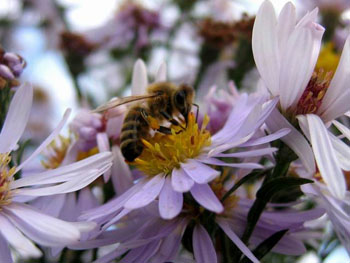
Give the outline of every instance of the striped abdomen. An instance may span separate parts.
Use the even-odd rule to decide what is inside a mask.
[[[125,117],[122,129],[121,136],[121,151],[125,159],[130,162],[134,161],[134,159],[141,155],[144,146],[141,139],[148,135],[149,131],[149,127],[147,122],[145,120],[142,115],[142,111],[146,111],[146,109],[139,106],[134,106],[136,107],[131,108]]]

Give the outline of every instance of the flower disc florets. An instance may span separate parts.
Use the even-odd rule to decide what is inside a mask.
[[[191,159],[197,157],[202,151],[204,147],[210,146],[211,142],[211,134],[205,129],[210,119],[205,115],[202,126],[199,130],[194,114],[189,115],[187,127],[183,130],[181,130],[177,127],[172,127],[172,134],[168,135],[160,133],[156,133],[154,136],[147,140],[142,140],[144,145],[144,149],[140,157],[137,158],[133,163],[136,167],[147,175],[154,176],[162,173],[167,174],[171,173],[174,168],[179,168],[181,163],[185,163],[187,159]]]
[[[11,157],[7,154],[0,154],[0,210],[3,205],[7,205],[11,202],[11,198],[10,194],[11,194],[9,186],[12,180],[16,167],[12,167],[11,169],[8,169],[8,165],[11,161]]]

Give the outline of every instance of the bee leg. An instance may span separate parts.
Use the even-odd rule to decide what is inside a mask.
[[[172,134],[171,129],[167,127],[161,126],[155,131],[157,131],[164,134],[168,135]]]
[[[185,127],[184,127],[176,120],[166,112],[162,111],[160,112],[163,117],[165,117],[171,124],[181,127],[184,131],[185,129]]]

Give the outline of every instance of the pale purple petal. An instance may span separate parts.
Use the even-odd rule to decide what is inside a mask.
[[[291,130],[288,128],[283,128],[266,136],[255,138],[250,139],[250,140],[245,143],[240,145],[240,147],[248,147],[260,145],[265,144],[270,142],[281,138],[288,134]]]
[[[240,239],[231,229],[229,225],[225,220],[221,218],[217,218],[216,221],[221,228],[225,233],[240,250],[254,263],[258,263],[260,262],[254,255],[250,250]]]
[[[0,216],[0,223],[1,227],[0,229],[0,233],[9,243],[22,257],[40,257],[43,253],[27,238],[14,226],[4,217]],[[2,258],[2,254],[0,254],[0,261]]]
[[[350,170],[350,147],[340,139],[329,132],[329,137],[334,148],[337,158],[342,169],[348,171]]]
[[[165,176],[162,174],[156,176],[151,179],[136,193],[127,201],[124,205],[125,208],[131,210],[143,207],[147,205],[157,198],[165,182]]]
[[[79,193],[77,205],[78,208],[80,213],[94,208],[98,206],[99,204],[99,202],[95,196],[92,192],[90,188],[86,187],[87,188],[83,188]]]
[[[142,95],[146,93],[146,89],[148,85],[147,69],[145,63],[140,59],[138,59],[135,64],[134,66],[132,78],[132,94],[133,96],[138,95]]]
[[[306,86],[310,79],[317,61],[318,55],[321,45],[322,36],[324,32],[324,28],[315,23],[307,27],[296,28],[290,36],[288,40],[284,56],[281,60],[280,79],[279,85],[281,89],[280,94],[280,100],[283,111],[287,110],[290,106],[295,107],[303,93]]]
[[[350,140],[350,129],[341,123],[335,120],[332,122],[341,133],[349,140]]]
[[[189,159],[186,163],[181,163],[181,167],[196,183],[200,184],[204,184],[209,182],[216,178],[216,177],[220,175],[220,172],[204,164],[193,159]]]
[[[193,197],[200,205],[209,210],[216,213],[220,213],[224,210],[223,206],[212,190],[208,184],[195,184],[190,191]]]
[[[155,80],[157,82],[165,82],[167,79],[167,66],[165,62],[162,62],[159,68],[158,69]]]
[[[214,157],[233,157],[237,158],[254,157],[268,155],[273,153],[277,151],[277,148],[272,147],[270,148],[263,148],[261,149],[244,151],[232,153],[223,153],[215,155]]]
[[[69,109],[67,109],[64,114],[61,120],[57,126],[52,132],[31,155],[17,167],[16,171],[17,171],[21,170],[24,166],[40,154],[44,149],[48,147],[48,146],[55,138],[58,135],[65,124],[71,112],[71,110]]]
[[[331,193],[335,196],[339,198],[344,198],[346,190],[346,184],[344,176],[339,163],[337,159],[329,137],[328,132],[321,119],[317,115],[311,114],[307,115],[308,126],[310,131],[311,142],[313,149],[316,161],[322,177],[329,189]]]
[[[106,133],[99,133],[96,135],[97,145],[100,153],[101,152],[106,152],[110,151],[110,148],[109,141],[108,137]],[[103,176],[105,184],[110,178],[111,174],[111,170],[109,170],[105,172]]]
[[[177,216],[180,212],[182,208],[183,204],[183,194],[179,192],[173,190],[171,183],[171,179],[168,176],[162,189],[159,196],[159,212],[162,218],[165,219],[171,219]]]
[[[349,77],[344,85],[345,90],[333,101],[330,104],[321,115],[322,119],[325,123],[333,120],[345,114],[350,108],[349,103],[348,103],[350,99],[350,89],[349,91],[347,84],[349,80],[350,82],[350,78]]]
[[[346,41],[337,69],[333,77],[329,87],[324,97],[320,108],[318,112],[321,115],[325,122],[332,120],[339,116],[340,116],[338,111],[335,115],[335,112],[332,112],[338,108],[336,107],[342,107],[346,106],[347,110],[344,108],[344,112],[349,110],[349,103],[346,103],[341,104],[340,101],[341,97],[343,97],[345,92],[348,91],[348,86],[350,79],[350,35]],[[347,102],[349,101],[349,92],[347,92]],[[335,103],[338,99],[340,102]]]
[[[278,75],[280,66],[278,50],[277,27],[277,23],[275,11],[270,1],[264,1],[260,7],[257,13],[253,29],[252,42],[252,48],[255,62],[262,79],[267,87],[273,95],[279,95],[279,89],[278,85],[279,81],[279,75]]]
[[[78,229],[70,223],[51,217],[40,212],[29,206],[22,204],[17,204],[13,203],[3,208],[4,214],[9,220],[27,236],[39,244],[46,246],[63,246],[74,243],[78,241],[80,237],[80,233]]]
[[[0,252],[2,263],[13,263],[13,262],[9,246],[7,242],[1,234],[0,235]]]
[[[65,194],[59,194],[57,195],[47,196],[45,197],[37,198],[30,204],[32,205],[44,212],[44,213],[54,217],[58,217],[62,208],[63,208],[65,202],[66,196]]]
[[[99,169],[111,164],[112,157],[110,153],[105,152],[103,153],[96,154],[90,157],[74,163],[51,170],[46,171],[38,174],[20,178],[11,183],[10,187],[13,189],[26,186],[41,185],[56,183],[64,182],[76,179],[77,176],[82,176],[82,171],[88,171],[95,168]]]
[[[173,189],[178,192],[186,192],[190,190],[194,184],[194,182],[181,167],[178,169],[173,169],[171,177],[172,185]]]
[[[112,171],[112,180],[114,188],[118,196],[119,195],[123,193],[133,185],[133,177],[129,167],[125,162],[121,152],[119,146],[116,145],[112,147],[113,160]]]
[[[271,114],[270,117],[266,120],[266,124],[268,128],[271,132],[275,132],[283,128],[287,128],[290,129],[290,133],[289,133],[280,139],[289,146],[298,156],[308,172],[313,173],[315,172],[315,162],[312,150],[307,141],[302,134],[291,125],[280,113],[276,108]]]
[[[318,13],[318,8],[314,8],[311,12],[309,12],[297,23],[296,28],[304,27],[311,23],[316,22]]]
[[[0,153],[6,153],[12,151],[16,147],[17,143],[22,135],[27,124],[32,104],[33,94],[33,90],[32,86],[28,84],[24,84],[17,90],[11,101],[0,135]]]
[[[216,252],[211,239],[208,233],[204,227],[200,224],[197,224],[194,229],[193,234],[192,241],[193,247],[193,251],[196,262],[207,263],[214,263],[218,262]]]
[[[246,169],[262,169],[263,167],[263,166],[257,163],[245,163],[241,162],[235,163],[229,163],[222,161],[218,159],[212,158],[208,158],[204,156],[203,157],[199,157],[198,160],[202,161],[204,163],[214,165],[232,167]]]

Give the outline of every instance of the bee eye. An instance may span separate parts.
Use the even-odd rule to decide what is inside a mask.
[[[179,91],[175,96],[175,101],[177,105],[183,105],[185,102],[185,97],[186,95],[184,91]]]

